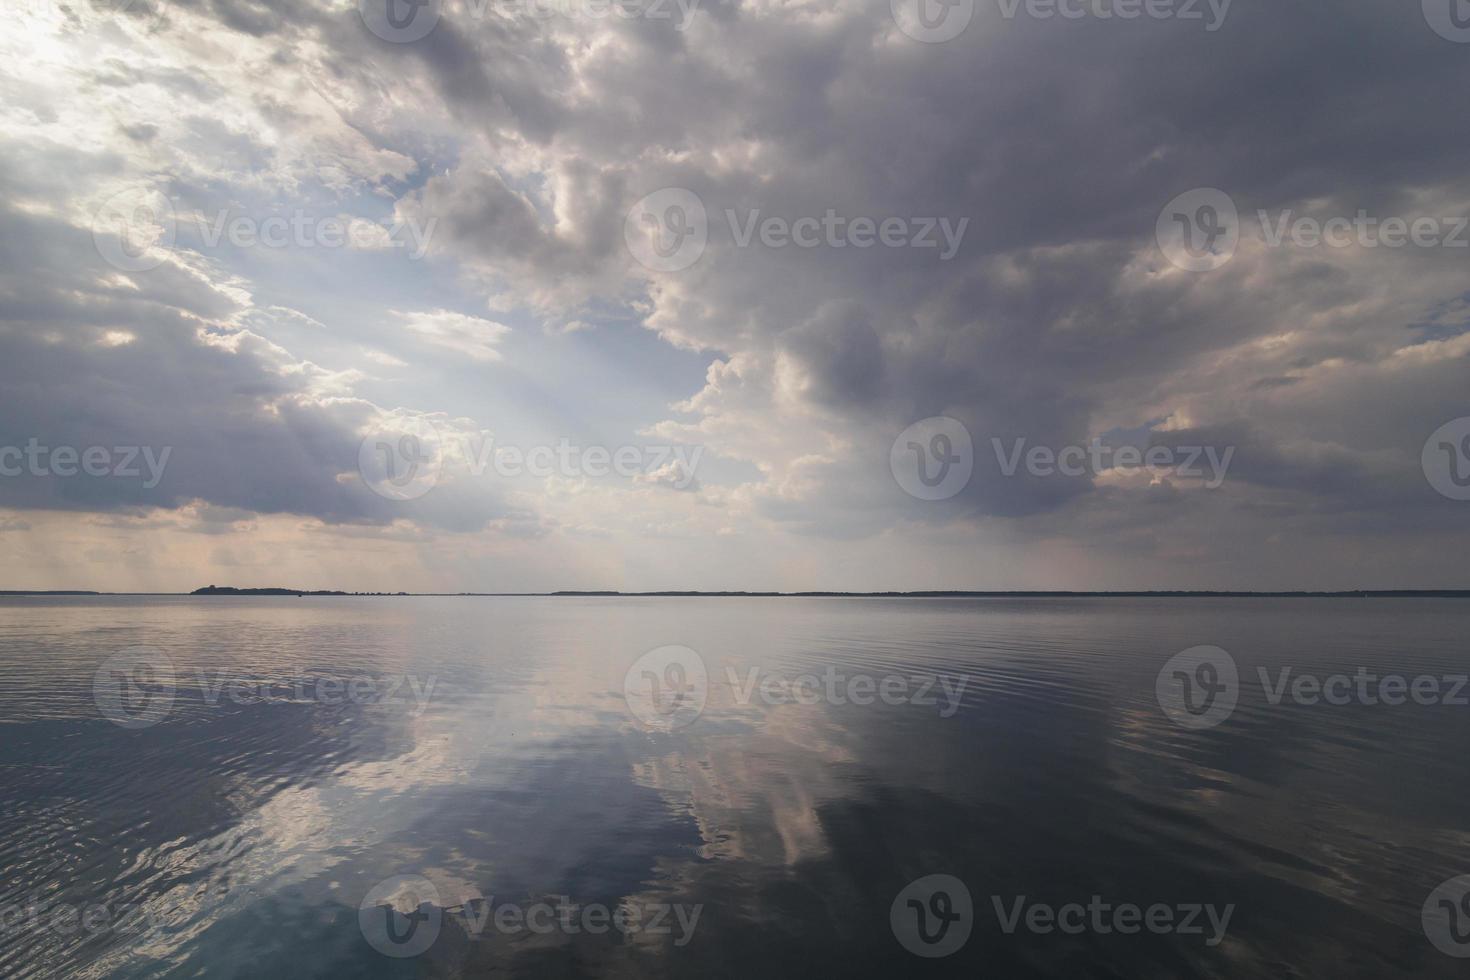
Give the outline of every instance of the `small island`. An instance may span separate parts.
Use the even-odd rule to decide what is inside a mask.
[[[365,592],[360,593],[337,590],[303,590],[280,587],[258,588],[241,588],[210,585],[195,590],[189,594],[197,596],[341,596],[357,595],[370,596],[395,595],[408,595],[404,592],[392,593]]]

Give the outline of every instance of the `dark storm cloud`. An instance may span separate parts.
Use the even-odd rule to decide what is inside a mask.
[[[1465,51],[1430,32],[1417,7],[1365,3],[1236,4],[1218,34],[1180,23],[1003,20],[984,2],[964,36],[939,45],[877,43],[882,18],[833,18],[833,25],[714,22],[692,42],[698,50],[741,49],[756,35],[765,40],[751,70],[718,59],[685,77],[686,64],[654,66],[659,78],[679,77],[678,91],[717,94],[739,79],[738,118],[716,97],[671,135],[667,117],[642,129],[667,152],[699,152],[708,132],[760,141],[762,181],[684,163],[643,181],[690,187],[710,208],[711,244],[703,259],[677,282],[658,281],[667,314],[651,321],[681,341],[726,351],[772,346],[800,363],[811,402],[895,433],[914,418],[945,413],[966,422],[982,456],[992,437],[1057,447],[1087,443],[1103,422],[1131,426],[1170,410],[1219,412],[1222,425],[1247,406],[1236,391],[1290,389],[1297,398],[1249,402],[1258,419],[1236,460],[1240,480],[1295,490],[1305,511],[1316,496],[1350,509],[1411,507],[1425,491],[1416,457],[1426,434],[1462,400],[1440,382],[1465,367],[1457,354],[1400,368],[1384,362],[1412,342],[1402,329],[1437,305],[1462,256],[1449,250],[1364,256],[1354,268],[1332,254],[1261,254],[1253,238],[1233,264],[1206,276],[1172,276],[1150,239],[1163,203],[1190,187],[1217,186],[1233,195],[1248,225],[1257,209],[1314,207],[1329,215],[1455,213],[1467,197],[1463,166],[1470,130],[1447,124],[1442,100],[1470,74]],[[834,207],[846,215],[947,215],[972,219],[958,258],[945,265],[919,250],[735,249],[718,234],[726,207],[793,217]],[[960,499],[979,514],[1022,514],[1060,507],[1090,486],[985,476],[979,468]],[[772,499],[767,512],[804,524],[842,513],[854,476],[839,462],[810,500]],[[1319,409],[1373,388],[1401,423],[1389,430],[1346,404],[1337,423]],[[820,310],[833,301],[861,305],[873,332],[822,323]],[[1386,467],[1400,492],[1389,492],[1362,472]],[[1278,351],[1251,352],[1251,343],[1294,333]]]
[[[358,475],[359,445],[379,413],[370,403],[336,393],[328,371],[295,359],[260,337],[227,324],[230,315],[244,310],[238,299],[172,262],[123,278],[102,260],[89,233],[74,226],[0,210],[0,290],[6,298],[0,322],[0,446],[26,452],[28,447],[106,448],[119,469],[136,470],[137,476],[78,473],[77,461],[56,468],[43,456],[39,468],[12,452],[2,461],[10,472],[0,478],[0,507],[98,511],[153,507],[176,508],[197,500],[219,507],[314,517],[327,522],[386,523],[402,517],[453,530],[472,530],[511,512],[490,495],[454,490],[416,501],[393,501],[371,494]]]

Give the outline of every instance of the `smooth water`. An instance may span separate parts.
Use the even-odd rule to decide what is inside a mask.
[[[172,598],[0,598],[0,976],[909,976],[1454,976],[1466,967],[1430,939],[1437,927],[1453,953],[1467,924],[1450,898],[1437,926],[1420,915],[1438,885],[1470,870],[1470,708],[1456,703],[1271,703],[1260,676],[1370,672],[1442,678],[1444,697],[1469,667],[1470,602],[1429,599]],[[1238,706],[1215,728],[1184,728],[1162,711],[1155,681],[1171,656],[1200,644],[1222,646],[1239,664]],[[1094,901],[1140,906],[1234,908],[1223,933],[1118,928],[1107,916],[1066,931],[1011,910]],[[709,674],[703,710],[681,728],[630,708],[624,683],[701,687],[686,665],[630,669],[645,653],[672,644],[697,652]],[[910,951],[919,913],[956,918],[950,942]],[[968,889],[909,904],[899,893],[927,875],[951,875]]]

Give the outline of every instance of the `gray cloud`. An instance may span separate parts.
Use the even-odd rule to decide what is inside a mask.
[[[577,337],[634,318],[667,342],[713,361],[705,388],[650,425],[756,473],[724,484],[701,474],[701,496],[723,494],[737,524],[828,539],[858,539],[913,525],[983,531],[1129,553],[1126,575],[1218,553],[1234,573],[1249,563],[1248,539],[1287,535],[1341,563],[1344,536],[1402,533],[1406,556],[1430,533],[1463,534],[1463,513],[1428,489],[1418,465],[1423,439],[1446,419],[1468,414],[1465,251],[1267,248],[1255,223],[1256,209],[1322,215],[1455,215],[1470,212],[1469,134],[1444,107],[1470,74],[1467,49],[1436,36],[1414,6],[1359,0],[1235,3],[1220,31],[1181,21],[1007,20],[987,1],[958,39],[923,45],[900,34],[883,5],[725,3],[699,8],[685,30],[655,20],[474,16],[457,3],[424,41],[400,46],[373,37],[355,15],[292,2],[181,6],[163,36],[206,64],[114,58],[77,68],[90,88],[162,92],[190,107],[177,118],[119,118],[106,153],[36,142],[6,170],[13,197],[70,199],[78,185],[123,169],[153,176],[190,202],[304,185],[374,196],[399,215],[438,222],[424,274],[451,278],[486,303],[481,319],[585,325]],[[0,243],[6,287],[0,370],[11,433],[175,440],[178,456],[157,491],[80,484],[9,491],[12,507],[179,507],[183,502],[373,524],[403,516],[462,531],[500,519],[541,532],[555,523],[453,482],[421,503],[390,505],[337,478],[355,468],[358,435],[375,411],[347,372],[329,371],[238,327],[266,323],[225,270],[171,263],[149,273],[143,290],[111,285],[77,228],[14,209]],[[1235,446],[1229,480],[1215,491],[1180,480],[1060,479],[996,470],[990,440],[1062,448],[1116,429],[1143,432],[1150,444]],[[819,218],[830,210],[851,219],[969,220],[952,258],[934,248],[741,245],[727,217]],[[888,443],[911,422],[936,414],[960,419],[976,442],[976,473],[961,493],[939,504],[907,498],[888,473]],[[1179,192],[1217,186],[1236,201],[1245,231],[1234,259],[1211,273],[1172,269],[1152,241],[1159,210]],[[622,223],[632,203],[662,187],[686,187],[705,203],[711,235],[699,262],[677,273],[648,272],[626,252]],[[177,35],[186,20],[237,36],[279,73],[245,98],[203,70],[214,55]],[[25,81],[20,92],[39,120],[65,112],[68,95]],[[563,395],[567,413],[599,414],[581,393]],[[107,329],[137,335],[122,347],[97,344]]]

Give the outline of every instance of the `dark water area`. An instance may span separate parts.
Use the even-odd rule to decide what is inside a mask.
[[[0,975],[20,977],[666,976],[1357,977],[1464,975],[1470,944],[1470,802],[1469,601],[1442,599],[1176,599],[0,597]]]

